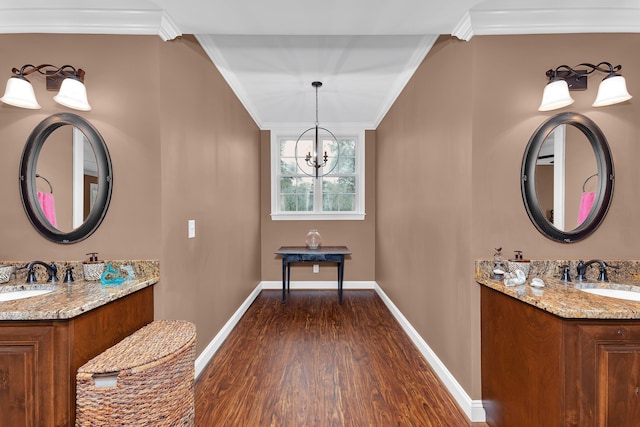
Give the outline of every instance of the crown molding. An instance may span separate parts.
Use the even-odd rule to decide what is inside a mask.
[[[250,98],[242,88],[240,82],[235,73],[231,72],[231,70],[213,39],[213,36],[207,35],[201,35],[195,34],[196,39],[230,87],[236,96],[247,111],[252,119],[262,131],[266,129],[258,116],[257,108],[250,102]]]
[[[178,28],[163,10],[125,10],[103,9],[26,9],[4,9],[0,15],[0,33],[8,34],[13,33],[55,33],[78,34],[119,34],[142,35],[159,35],[165,42],[181,35]]]
[[[579,8],[516,9],[506,10],[470,10],[453,29],[452,35],[467,41],[474,35],[543,34],[588,33],[635,33],[640,32],[640,8],[617,8],[612,4],[605,7]]]
[[[469,12],[470,11],[466,11],[462,18],[455,27],[451,34],[461,40],[465,41],[469,41],[473,37],[474,33],[471,21],[471,16]]]
[[[172,40],[182,35],[182,33],[178,27],[170,17],[165,11],[163,11],[160,22],[159,31],[159,35],[163,41],[167,41]]]
[[[378,115],[372,124],[374,126],[366,128],[376,129],[388,112],[404,89],[406,85],[422,62],[437,40],[440,35],[425,35],[416,48],[413,55],[403,69],[402,73],[398,75],[398,77],[388,92],[386,99],[382,104]]]

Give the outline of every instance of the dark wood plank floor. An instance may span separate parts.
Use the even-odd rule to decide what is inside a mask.
[[[339,305],[336,291],[296,291],[291,292],[286,305],[282,305],[280,291],[263,291],[246,313],[196,382],[196,427],[221,426],[293,426],[381,426],[444,426],[448,427],[469,426],[469,422],[443,387],[429,366],[374,291],[364,290],[345,290],[343,305]]]

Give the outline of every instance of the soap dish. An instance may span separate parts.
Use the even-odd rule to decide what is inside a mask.
[[[525,279],[528,275],[530,266],[530,262],[526,261],[526,262],[519,261],[521,262],[515,261],[508,261],[507,264],[508,271],[511,273],[514,273],[519,270],[523,272],[525,275]]]
[[[9,265],[0,265],[0,283],[5,283],[9,281],[12,273],[13,271],[13,266]]]

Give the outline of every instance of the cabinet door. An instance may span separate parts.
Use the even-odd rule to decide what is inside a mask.
[[[640,419],[640,326],[636,324],[587,324],[578,326],[579,348],[580,354],[577,362],[580,366],[580,425],[604,427],[637,427]]]
[[[52,425],[53,415],[53,349],[53,326],[38,326],[36,327],[0,327],[0,426],[25,427],[47,425]]]
[[[602,409],[598,413],[598,426],[637,427],[640,419],[640,341],[623,344],[602,344],[598,346],[598,357],[597,366],[598,376],[596,388],[598,392],[598,408]]]

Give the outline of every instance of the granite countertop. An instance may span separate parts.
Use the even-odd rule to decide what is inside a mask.
[[[0,321],[11,320],[57,320],[70,319],[77,316],[142,289],[155,284],[159,281],[159,267],[157,261],[107,261],[117,268],[124,265],[132,265],[135,273],[135,279],[126,281],[117,285],[104,285],[99,281],[89,281],[83,280],[82,269],[82,263],[71,262],[59,263],[63,266],[71,266],[74,271],[75,282],[63,284],[62,280],[54,284],[46,283],[38,277],[39,284],[35,288],[48,288],[55,285],[56,290],[43,295],[10,301],[0,302]],[[21,289],[25,286],[24,274],[20,274],[5,284],[0,284],[0,292],[8,292]],[[59,277],[65,270],[59,268]],[[17,261],[14,265],[22,265]],[[32,289],[32,285],[25,285]]]
[[[568,282],[561,281],[558,272],[561,265],[569,265],[573,276],[577,260],[539,261],[531,261],[530,271],[525,285],[506,287],[503,282],[490,279],[493,263],[487,260],[477,260],[475,270],[475,280],[480,284],[560,317],[568,319],[640,319],[640,302],[589,294],[578,289],[581,283],[576,281]],[[601,285],[614,287],[618,284],[633,285],[640,286],[640,261],[613,261],[606,260],[607,264],[619,267],[609,269],[609,282]],[[540,277],[545,283],[545,288],[535,288],[529,285],[534,277]],[[595,278],[596,270],[592,269],[587,275],[588,282],[597,283]]]

